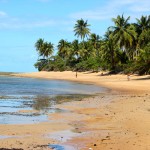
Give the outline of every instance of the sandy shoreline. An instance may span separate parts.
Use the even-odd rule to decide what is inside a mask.
[[[42,72],[24,73],[18,74],[14,74],[15,76],[22,77],[41,78],[50,79],[67,80],[77,82],[92,83],[98,85],[99,85],[110,88],[111,89],[119,91],[126,91],[130,92],[133,91],[142,93],[143,92],[149,92],[150,88],[149,84],[150,82],[150,75],[145,76],[131,75],[129,80],[133,82],[129,82],[127,79],[127,76],[123,74],[117,75],[105,75],[101,76],[101,73],[96,73],[82,72],[84,73],[78,72],[78,77],[75,76],[76,73],[71,71],[57,72],[50,72],[40,71]]]
[[[78,82],[82,82],[95,84],[103,86],[111,89],[111,92],[102,94],[98,96],[84,99],[83,101],[78,101],[70,102],[55,106],[58,108],[62,108],[69,111],[66,113],[55,113],[49,115],[51,122],[47,122],[34,125],[0,125],[0,131],[1,135],[8,136],[16,136],[12,138],[5,138],[0,140],[0,148],[12,148],[33,149],[49,149],[46,145],[56,143],[60,144],[64,143],[71,146],[76,150],[86,150],[90,148],[94,150],[99,150],[101,149],[108,150],[112,149],[117,150],[146,150],[150,149],[150,89],[150,76],[140,76],[132,75],[130,81],[127,81],[126,75],[121,75],[101,76],[100,73],[78,73],[77,79],[75,76],[75,72],[66,71],[68,72],[41,72],[33,73],[17,74],[14,76],[25,77],[40,78],[53,79],[68,80]],[[54,136],[56,132],[60,138],[60,142],[50,138],[46,138],[47,134]],[[73,131],[74,135],[71,140],[66,136],[70,134],[69,130]],[[69,147],[67,150],[71,150]]]

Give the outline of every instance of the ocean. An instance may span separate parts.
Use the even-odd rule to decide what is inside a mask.
[[[66,111],[62,109],[56,109],[55,104],[68,101],[75,100],[80,100],[85,96],[97,94],[105,91],[106,89],[99,86],[94,85],[90,84],[83,84],[74,82],[58,80],[34,79],[36,78],[25,78],[6,76],[0,76],[0,124],[28,124],[37,123],[41,122],[48,121],[48,117],[47,114],[49,113],[60,112]]]

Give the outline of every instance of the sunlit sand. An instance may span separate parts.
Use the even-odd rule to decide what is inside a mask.
[[[87,72],[81,73],[79,71],[77,79],[75,72],[65,71],[67,72],[40,72],[32,73],[16,74],[15,76],[25,77],[69,80],[77,82],[82,82],[100,85],[109,88],[109,90],[97,96],[84,98],[82,101],[78,101],[68,102],[54,106],[57,108],[62,108],[67,111],[63,113],[57,113],[49,114],[49,118],[50,122],[46,122],[37,124],[21,125],[0,125],[0,129],[2,137],[0,141],[0,145],[7,148],[38,149],[50,149],[49,144],[60,145],[65,145],[71,148],[77,149],[86,150],[90,148],[94,150],[99,150],[101,149],[108,150],[112,149],[117,150],[130,150],[128,149],[137,150],[143,150],[150,149],[150,114],[149,116],[150,110],[150,85],[150,76],[141,76],[131,75],[129,82],[127,76],[122,74],[118,75],[105,75],[101,76],[101,73],[91,73]],[[14,138],[2,138],[8,136],[15,136]],[[71,136],[71,132],[73,132],[73,136]]]

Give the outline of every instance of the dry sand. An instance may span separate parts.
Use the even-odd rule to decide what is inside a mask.
[[[62,108],[66,110],[65,113],[59,113],[49,114],[50,122],[28,125],[0,125],[0,135],[11,136],[10,138],[0,139],[0,148],[10,148],[35,149],[37,150],[48,149],[47,145],[53,143],[70,145],[74,147],[75,150],[87,150],[90,148],[94,150],[112,150],[150,150],[150,76],[141,76],[131,75],[131,79],[129,82],[126,75],[107,75],[101,76],[101,73],[91,73],[87,72],[83,73],[78,73],[78,77],[76,79],[76,73],[68,71],[66,72],[41,72],[20,74],[14,75],[17,76],[24,77],[43,78],[52,79],[69,80],[79,82],[87,82],[103,86],[112,89],[107,92],[94,97],[85,98],[81,101],[77,101],[64,103],[56,106],[58,108]],[[50,134],[52,138],[58,136],[56,140],[48,138]],[[71,130],[73,132],[70,139]],[[71,150],[69,147],[67,150]]]

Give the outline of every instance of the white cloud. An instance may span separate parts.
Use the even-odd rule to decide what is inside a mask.
[[[88,11],[78,12],[70,15],[71,18],[78,19],[82,18],[87,19],[100,20],[107,19],[111,17],[111,13],[110,15],[109,13],[97,10],[94,11],[90,10]]]
[[[6,17],[7,15],[4,11],[0,11],[0,17]]]
[[[19,26],[17,26],[23,28],[21,27],[26,28],[40,27],[44,27],[51,26],[55,25],[55,21],[51,20],[44,20],[42,21],[27,22],[23,23],[20,22]]]
[[[130,10],[133,12],[150,12],[150,1],[149,0],[146,0],[142,1],[137,2],[139,3],[135,3],[135,4],[130,6],[129,9]]]
[[[63,20],[53,19],[47,17],[39,16],[41,17],[32,16],[24,18],[14,17],[10,16],[5,13],[4,12],[0,12],[0,16],[5,16],[7,15],[7,17],[0,17],[0,29],[21,29],[32,28],[49,27],[63,26],[68,26],[72,25],[73,22],[69,20],[61,19]]]
[[[113,3],[112,0],[108,0],[110,1],[105,1],[105,4],[103,5],[99,4],[100,6],[91,10],[87,10],[79,12],[74,13],[70,15],[71,18],[76,19],[84,18],[85,19],[102,20],[109,19],[121,14],[125,13],[125,15],[136,16],[140,15],[138,14],[139,12],[142,16],[142,13],[149,13],[150,15],[150,0],[141,0],[113,0]]]
[[[8,17],[0,17],[0,26],[1,30],[3,28],[13,29],[13,28],[17,29],[24,28],[29,28],[44,27],[53,26],[57,23],[53,20],[49,19],[44,19],[40,18],[36,19],[32,18],[25,18],[27,19],[23,18],[25,19],[20,18],[7,16]],[[2,12],[0,12],[0,16],[6,16],[6,14]]]

